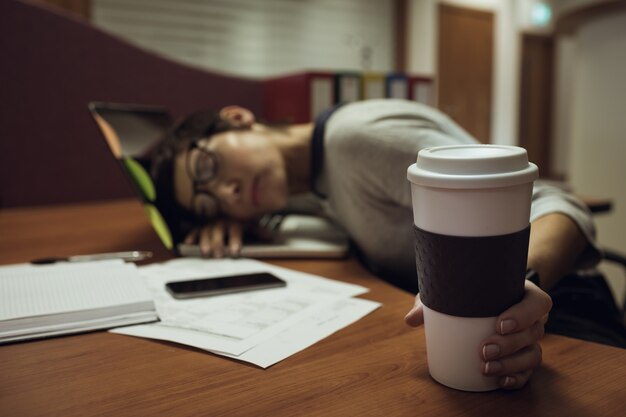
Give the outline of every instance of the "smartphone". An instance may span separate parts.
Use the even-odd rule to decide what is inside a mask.
[[[286,282],[272,274],[264,272],[258,273],[208,278],[204,278],[166,283],[166,289],[174,298],[183,299],[212,296],[231,293],[254,290],[282,287],[286,286]]]

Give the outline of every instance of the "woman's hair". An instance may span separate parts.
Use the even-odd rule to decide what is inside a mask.
[[[203,110],[192,113],[175,123],[160,140],[150,152],[150,173],[156,189],[156,199],[155,204],[168,225],[175,243],[181,241],[193,226],[197,224],[197,220],[190,212],[179,205],[176,199],[174,187],[174,162],[177,155],[187,150],[191,144],[202,139],[210,139],[212,135],[230,130],[239,129],[220,117],[219,112]]]

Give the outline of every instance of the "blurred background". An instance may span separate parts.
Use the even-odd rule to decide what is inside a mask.
[[[50,5],[57,7],[137,46],[195,68],[252,79],[267,78],[300,71],[362,71],[403,72],[433,79],[432,103],[485,143],[516,144],[527,148],[531,160],[539,165],[542,178],[562,182],[580,195],[611,201],[611,210],[596,215],[600,244],[626,252],[626,103],[626,0],[261,0],[45,0]],[[624,295],[624,280],[612,279],[614,290]],[[624,274],[603,265],[607,275]]]

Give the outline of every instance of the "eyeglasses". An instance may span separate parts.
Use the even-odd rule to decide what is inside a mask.
[[[202,189],[199,187],[203,185],[217,177],[219,165],[219,159],[215,153],[203,147],[199,146],[197,142],[193,141],[190,145],[186,157],[186,166],[189,178],[193,181],[193,192],[190,206],[195,216],[203,220],[214,217],[219,213],[220,209],[219,199],[206,188]]]

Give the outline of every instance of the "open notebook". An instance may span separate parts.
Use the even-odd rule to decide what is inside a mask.
[[[167,224],[153,203],[156,193],[150,177],[143,166],[138,161],[162,136],[172,124],[173,120],[167,109],[162,107],[127,104],[93,102],[88,105],[92,115],[96,121],[111,151],[120,164],[124,173],[132,184],[140,197],[155,229],[165,246],[184,256],[200,256],[199,246],[181,244],[172,240],[171,225]],[[347,236],[331,222],[323,217],[301,214],[271,215],[265,220],[274,232],[274,239],[268,242],[246,242],[242,249],[241,256],[255,258],[344,258],[349,252],[349,242]]]
[[[90,331],[154,321],[158,319],[152,296],[143,283],[135,265],[118,260],[72,263],[63,262],[51,265],[37,265],[25,264],[0,266],[0,344],[46,337]]]

